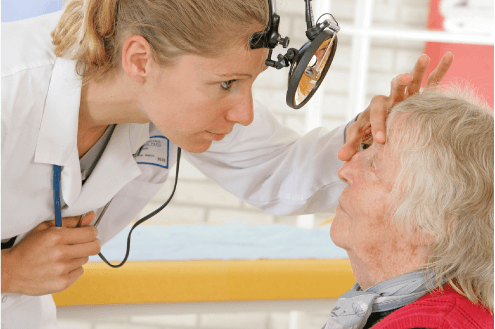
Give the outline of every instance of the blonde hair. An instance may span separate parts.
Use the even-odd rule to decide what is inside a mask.
[[[494,266],[494,228],[493,224],[494,206],[493,166],[494,156],[494,113],[485,105],[476,100],[471,91],[452,88],[448,90],[426,90],[421,94],[417,94],[398,104],[392,109],[387,122],[387,139],[391,140],[391,146],[398,155],[401,165],[392,194],[390,209],[398,223],[419,227],[437,238],[435,244],[430,247],[430,258],[425,268],[434,271],[436,278],[443,278],[462,294],[474,303],[480,302],[493,312]],[[440,280],[431,289],[439,287],[444,283]]]
[[[70,53],[71,57],[77,61],[77,72],[87,80],[103,74],[115,68],[120,64],[121,49],[126,38],[132,35],[139,35],[145,38],[151,46],[154,59],[163,64],[173,63],[174,59],[185,53],[191,53],[214,57],[219,55],[230,47],[241,42],[248,44],[251,34],[256,31],[265,29],[268,23],[268,0],[154,0],[72,0],[67,4],[59,22],[52,34],[53,43],[56,47],[55,54],[60,57]]]

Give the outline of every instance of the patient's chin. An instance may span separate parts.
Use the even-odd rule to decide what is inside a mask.
[[[330,237],[334,244],[339,247],[342,248],[346,249],[347,246],[346,241],[348,244],[349,240],[349,227],[347,227],[346,223],[346,219],[342,218],[338,215],[336,215],[331,225],[330,230]]]

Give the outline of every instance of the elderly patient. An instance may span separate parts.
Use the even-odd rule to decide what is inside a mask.
[[[340,297],[324,328],[460,328],[493,328],[493,296],[494,292],[493,261],[493,193],[494,129],[492,112],[458,92],[430,90],[409,98],[393,108],[387,121],[387,142],[383,145],[376,143],[356,154],[340,169],[339,176],[347,185],[340,197],[330,234],[334,243],[347,251],[357,283],[346,293]]]

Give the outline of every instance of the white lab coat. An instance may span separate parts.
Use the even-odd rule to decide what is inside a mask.
[[[157,192],[176,162],[177,147],[152,124],[121,124],[117,125],[106,149],[88,180],[82,187],[77,144],[77,134],[81,81],[75,70],[75,62],[69,59],[54,57],[50,34],[60,16],[60,12],[24,21],[2,24],[2,175],[1,240],[17,236],[16,245],[32,229],[40,223],[54,218],[53,181],[53,164],[62,166],[61,185],[62,217],[79,215],[94,210],[97,217],[106,203],[113,199],[98,227],[98,237],[104,244],[127,226],[130,222]],[[337,178],[337,172],[343,163],[335,155],[343,143],[344,126],[330,132],[322,128],[316,129],[301,137],[293,131],[279,124],[270,111],[258,103],[254,103],[254,122],[248,127],[236,125],[232,133],[219,142],[214,142],[209,150],[202,154],[182,153],[186,158],[201,171],[231,193],[262,210],[278,215],[290,215],[331,211],[336,206],[339,194],[345,185]],[[2,328],[56,328],[55,306],[50,295],[38,297],[2,293]]]

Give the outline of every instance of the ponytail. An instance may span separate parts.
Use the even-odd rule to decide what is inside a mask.
[[[55,54],[60,57],[71,51],[74,52],[72,58],[78,59],[77,66],[77,72],[87,80],[92,78],[96,75],[108,72],[112,67],[112,61],[114,50],[113,43],[113,36],[115,35],[117,4],[117,0],[75,0],[70,2],[65,9],[63,14],[55,29],[52,33],[53,43],[56,47]]]

